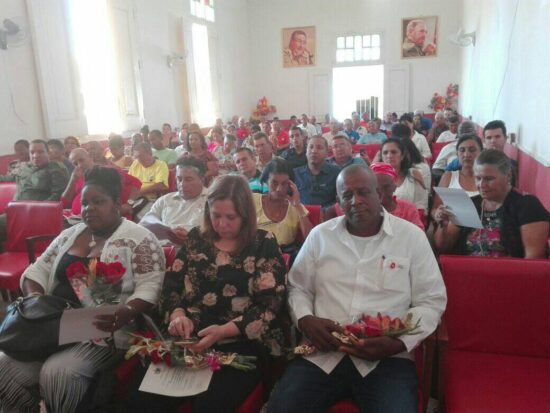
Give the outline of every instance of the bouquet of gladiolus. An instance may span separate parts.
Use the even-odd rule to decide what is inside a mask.
[[[256,369],[255,363],[257,358],[254,356],[245,356],[234,353],[226,353],[214,351],[209,351],[203,354],[189,354],[181,342],[165,341],[155,339],[154,333],[145,332],[147,333],[130,333],[130,347],[125,356],[127,360],[137,355],[144,358],[149,358],[153,364],[164,363],[168,366],[182,366],[191,369],[203,369],[208,367],[213,371],[219,371],[223,365],[245,371]]]
[[[66,275],[75,293],[83,305],[87,305],[118,304],[120,301],[120,297],[122,278],[126,271],[125,267],[119,262],[106,263],[93,258],[90,261],[87,267],[83,262],[77,261],[69,265],[66,270]]]
[[[413,315],[409,312],[403,321],[398,317],[392,318],[386,315],[382,316],[379,312],[377,316],[363,315],[359,321],[344,326],[344,333],[332,332],[332,335],[338,339],[344,344],[355,344],[361,339],[373,337],[387,336],[390,337],[399,337],[405,335],[413,335],[421,333],[420,326],[420,318],[415,324],[413,321]],[[307,343],[296,347],[293,354],[304,355],[310,355],[316,352],[315,347]]]

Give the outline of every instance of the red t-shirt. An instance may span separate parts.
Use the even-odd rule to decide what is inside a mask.
[[[237,136],[239,140],[243,140],[247,138],[249,136],[249,132],[245,127],[244,129],[238,128],[237,131]]]
[[[282,130],[277,137],[277,143],[279,147],[283,147],[288,146],[289,142],[289,135],[287,131],[283,130]]]
[[[141,187],[141,181],[138,179],[130,175],[125,171],[119,168],[115,168],[119,173],[121,177],[122,182],[121,199],[121,203],[123,204],[127,203],[130,193],[131,189],[135,188],[139,190]],[[75,184],[75,196],[71,203],[66,199],[62,197],[61,200],[63,203],[64,208],[70,208],[73,215],[81,215],[81,197],[82,191],[84,184],[84,177],[80,177],[78,181]]]

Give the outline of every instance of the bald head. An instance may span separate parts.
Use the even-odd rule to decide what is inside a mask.
[[[366,165],[356,164],[352,164],[343,169],[338,175],[336,185],[337,193],[340,198],[344,190],[344,184],[347,178],[351,176],[357,176],[357,178],[376,190],[377,184],[376,176],[374,174]]]
[[[374,235],[379,231],[382,221],[382,211],[379,194],[377,190],[377,182],[376,177],[372,171],[365,165],[350,165],[342,170],[337,179],[337,190],[339,203],[346,216],[346,226],[352,235],[361,236],[370,236]]]
[[[70,162],[75,166],[75,169],[78,168],[83,172],[85,172],[93,168],[94,163],[92,158],[88,152],[83,148],[76,148],[71,151],[69,158]]]

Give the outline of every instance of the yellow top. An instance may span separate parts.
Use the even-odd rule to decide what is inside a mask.
[[[274,222],[265,215],[262,205],[262,195],[254,192],[253,197],[256,210],[258,228],[260,228],[273,233],[278,241],[279,245],[284,246],[293,243],[296,237],[299,227],[300,215],[296,208],[292,207],[289,203],[287,213],[283,220],[279,222]],[[307,209],[301,204],[301,208],[304,213],[308,214]]]
[[[128,173],[138,179],[142,182],[142,189],[149,187],[157,183],[163,183],[167,188],[169,187],[168,178],[169,174],[167,165],[164,161],[157,160],[150,166],[146,168],[136,159],[131,165]],[[148,194],[147,199],[155,199],[158,197],[153,194]]]

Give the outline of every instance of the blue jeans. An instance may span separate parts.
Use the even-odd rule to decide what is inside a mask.
[[[301,413],[308,412],[317,413],[324,412],[340,400],[351,398],[355,401],[363,413],[393,413],[413,413],[418,411],[417,377],[415,366],[411,360],[398,358],[388,358],[380,361],[377,367],[364,378],[360,375],[350,358],[346,355],[329,375],[312,363],[302,358],[298,358],[290,364],[275,390],[269,402],[268,413]]]

